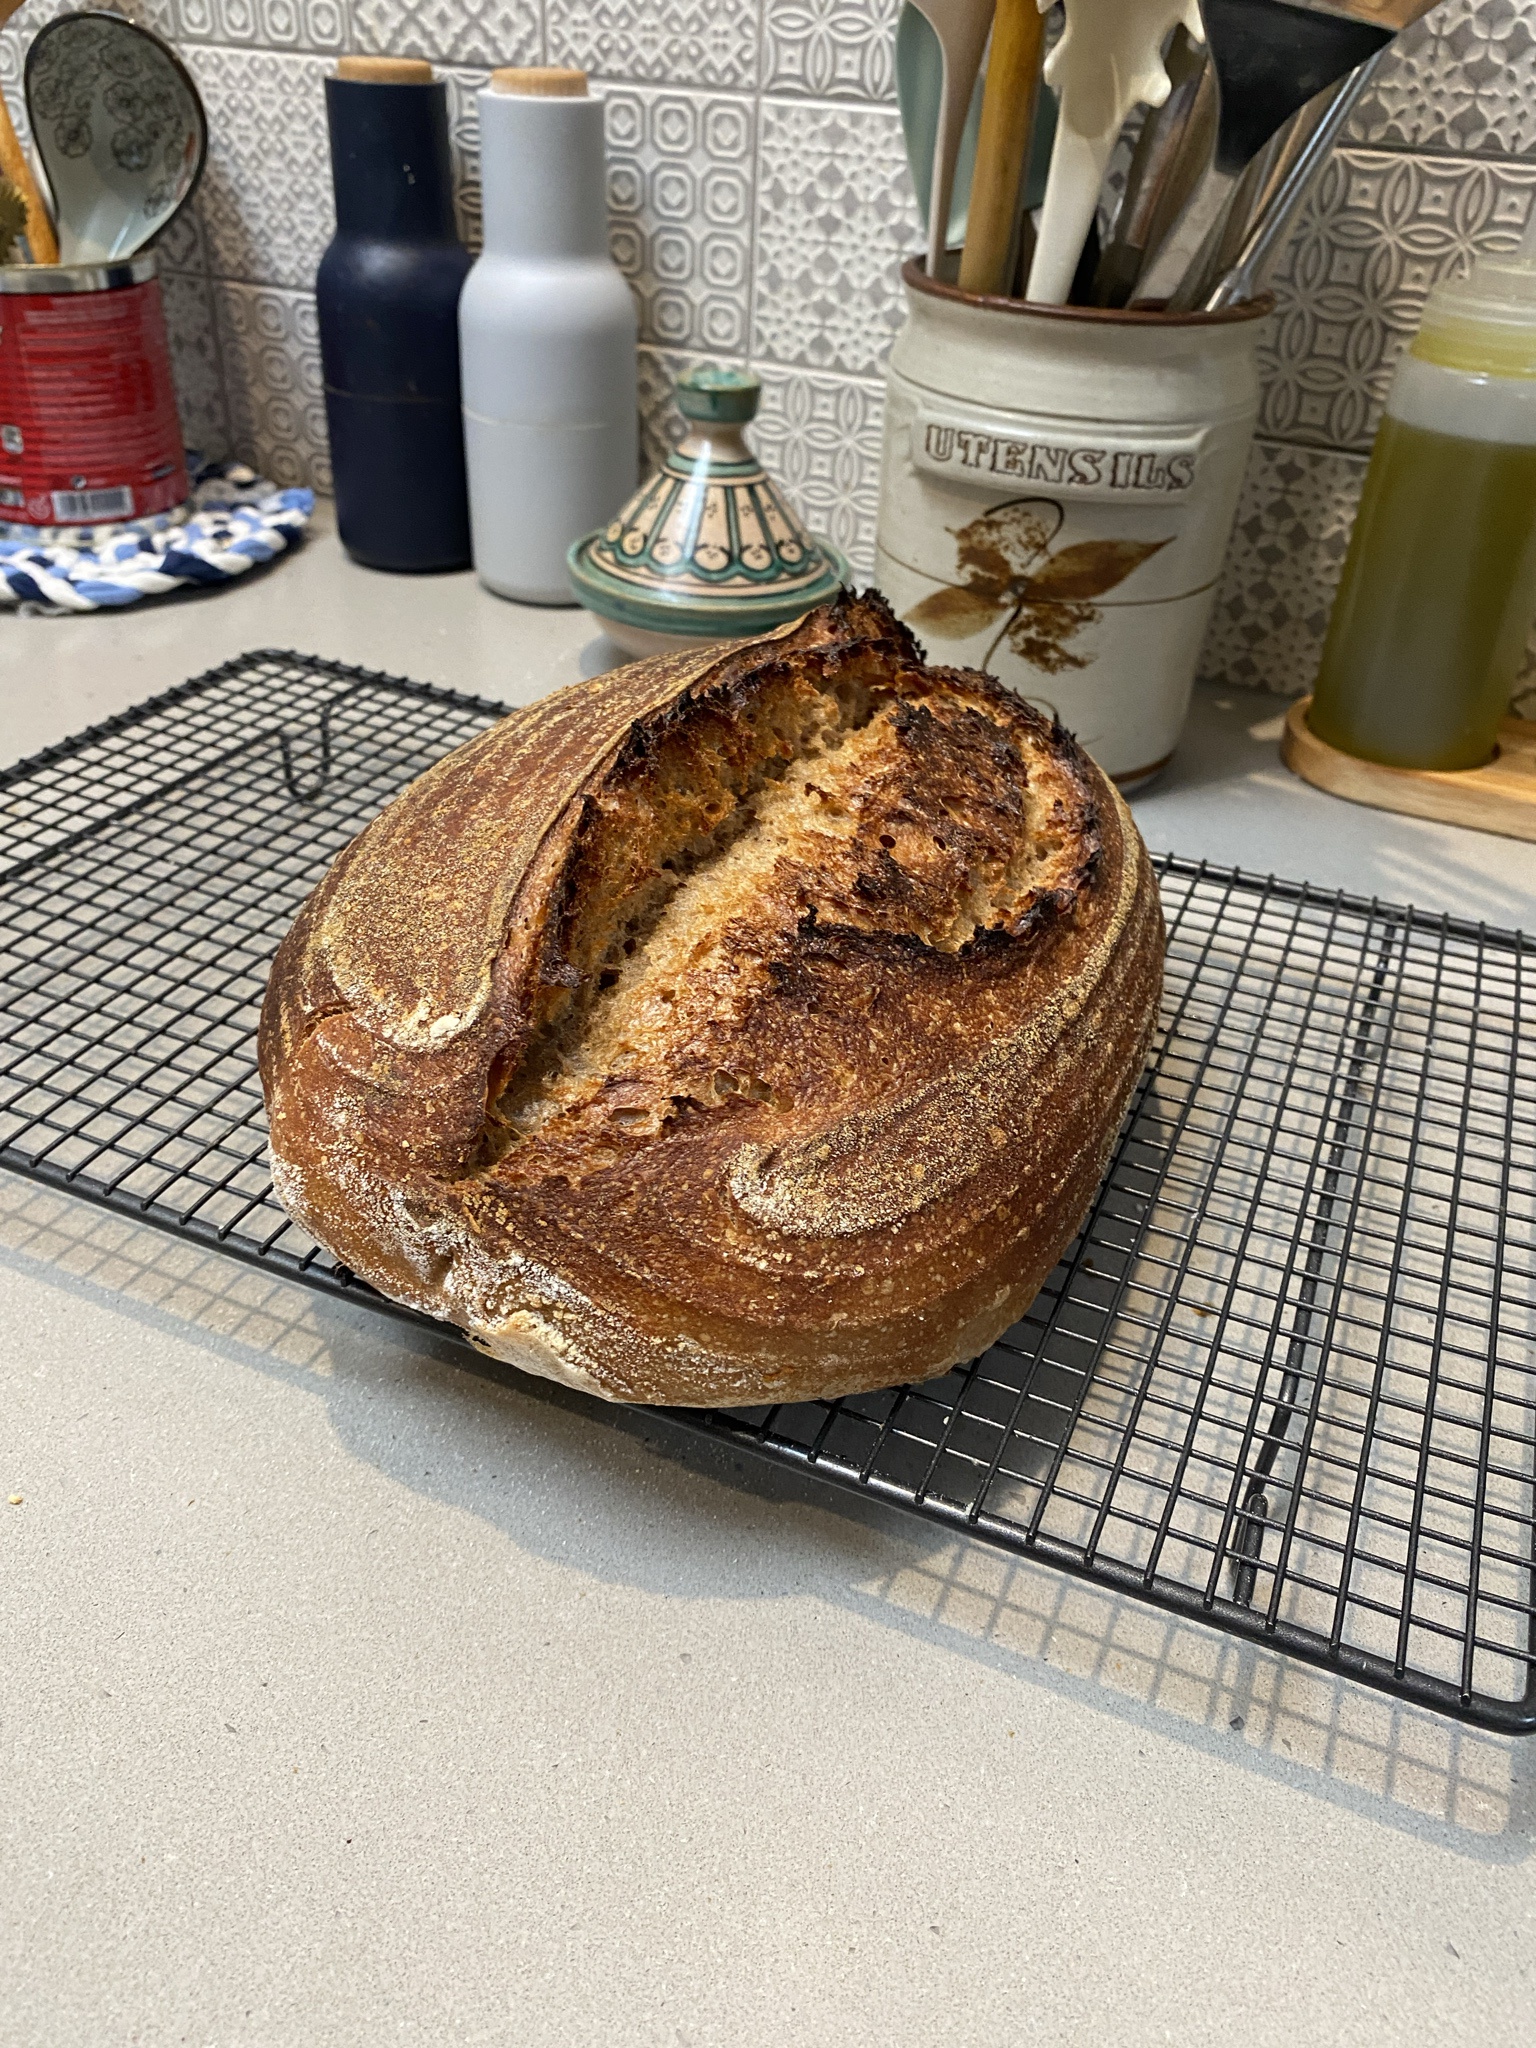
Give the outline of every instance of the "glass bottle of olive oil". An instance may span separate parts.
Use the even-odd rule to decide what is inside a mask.
[[[1536,266],[1522,246],[1518,260],[1480,263],[1469,278],[1433,288],[1420,332],[1399,365],[1373,451],[1307,721],[1317,738],[1356,757],[1404,768],[1453,770],[1477,767],[1491,760],[1536,607]]]

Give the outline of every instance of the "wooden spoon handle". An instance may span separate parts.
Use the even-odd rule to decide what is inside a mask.
[[[16,135],[5,102],[0,98],[0,174],[16,187],[27,208],[26,233],[33,263],[56,264],[60,258],[52,222],[29,164]]]
[[[1036,0],[997,0],[972,181],[967,231],[959,275],[961,289],[990,295],[1005,290],[1005,272],[1017,215],[1021,179],[1028,152],[1038,92],[1045,24]]]

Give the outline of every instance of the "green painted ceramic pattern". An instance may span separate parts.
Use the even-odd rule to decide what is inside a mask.
[[[579,601],[602,617],[650,632],[734,638],[765,630],[827,600],[850,575],[848,563],[834,547],[810,537],[741,438],[741,427],[755,413],[760,386],[751,372],[703,365],[679,378],[678,403],[691,424],[682,442],[606,528],[575,543],[567,557],[572,584]]]

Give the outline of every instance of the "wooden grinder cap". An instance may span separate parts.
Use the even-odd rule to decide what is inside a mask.
[[[420,59],[373,56],[347,55],[338,59],[335,76],[342,80],[380,84],[430,84],[434,82],[431,63]]]
[[[545,97],[586,97],[588,90],[587,74],[583,70],[554,67],[502,67],[493,71],[490,80],[490,90],[511,95]]]

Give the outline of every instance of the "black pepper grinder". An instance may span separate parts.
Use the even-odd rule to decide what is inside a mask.
[[[472,259],[458,238],[453,212],[445,87],[425,61],[344,56],[325,84],[337,228],[320,264],[315,288],[339,534],[350,556],[369,567],[394,571],[442,571],[467,567],[471,560],[461,418],[457,306]]]

